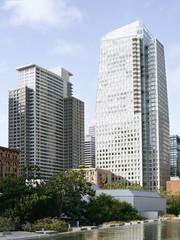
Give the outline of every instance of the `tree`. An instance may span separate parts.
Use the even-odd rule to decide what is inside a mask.
[[[112,196],[104,194],[94,197],[90,197],[87,209],[86,216],[88,220],[91,224],[100,224],[104,222],[117,221],[125,221],[139,219],[139,215],[138,217],[137,212],[132,206],[132,205],[126,202],[120,202],[119,200],[115,199]]]
[[[110,183],[104,184],[102,188],[105,189],[125,189],[140,190],[144,190],[144,188],[140,186],[140,184],[135,183],[131,183],[131,184],[130,186],[126,186],[121,182],[111,182],[113,183],[108,184]]]
[[[155,189],[155,192],[159,195],[161,196],[159,197],[167,198],[169,193],[171,192],[165,191],[163,187],[158,188],[160,189]]]
[[[169,195],[167,198],[167,213],[176,215],[176,217],[179,213],[180,215],[180,194],[178,193],[174,195]]]
[[[40,180],[41,178],[40,167],[37,165],[28,165],[30,164],[26,165],[27,166],[23,168],[23,169],[22,177],[20,177],[26,181],[36,180]]]
[[[18,183],[17,184],[17,180],[14,173],[11,174],[7,176],[8,177],[2,179],[0,186],[0,192],[3,193],[11,191],[13,189],[15,188],[13,187],[16,187]]]
[[[84,196],[94,196],[95,192],[91,188],[91,184],[86,182],[85,177],[85,172],[81,170],[69,170],[64,173],[64,174],[60,172],[55,176],[51,177],[51,178],[46,184],[46,191],[53,201],[54,206],[56,206],[57,211],[57,215],[59,219],[64,215],[65,215],[72,218],[72,220],[78,220],[83,221],[84,218],[83,218],[87,203],[88,202],[83,199]]]
[[[163,187],[160,188],[155,190],[155,192],[157,192],[161,197],[166,198],[167,202],[167,213],[169,214],[173,214],[177,216],[180,212],[180,194],[178,191],[177,193],[172,195],[171,192],[172,191],[165,191]]]
[[[43,184],[37,183],[34,188],[34,184],[27,184],[34,180],[34,173],[39,171],[39,167],[33,165],[31,166],[27,166],[24,170],[24,172],[21,177],[15,179],[14,174],[10,175],[4,179],[2,181],[0,185],[1,196],[0,197],[0,216],[13,218],[20,217],[20,222],[29,221],[33,221],[41,217],[48,216],[45,214],[49,214],[48,208],[50,200],[48,196],[45,193]],[[44,207],[47,207],[45,212]],[[39,178],[41,176],[35,175]]]
[[[72,220],[84,220],[84,213],[88,202],[83,199],[84,195],[92,196],[96,193],[91,188],[91,184],[86,182],[85,177],[84,171],[77,171],[69,170],[64,174],[60,172],[55,176],[51,177],[51,179],[45,183],[33,182],[40,178],[38,166],[27,166],[24,170],[22,176],[17,179],[14,178],[13,175],[8,177],[1,182],[0,189],[2,193],[0,197],[0,216],[5,217],[10,217],[14,219],[15,217],[19,216],[21,223],[26,221],[33,222],[38,219],[46,217],[58,217],[59,219],[64,215],[72,218]]]
[[[107,183],[102,186],[102,189],[125,189],[125,187],[123,183],[121,182],[114,182],[110,183]]]

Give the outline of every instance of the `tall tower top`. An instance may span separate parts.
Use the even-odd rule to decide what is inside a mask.
[[[103,40],[114,39],[119,38],[139,35],[139,36],[144,35],[144,32],[146,32],[152,39],[153,37],[149,32],[143,23],[142,20],[138,20],[134,22],[110,32],[101,39]]]

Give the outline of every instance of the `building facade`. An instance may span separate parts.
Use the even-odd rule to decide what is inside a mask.
[[[84,163],[86,166],[90,166],[94,168],[95,166],[95,137],[94,137],[90,135],[86,135],[84,145]]]
[[[19,157],[20,151],[15,149],[5,148],[7,147],[1,147],[0,145],[0,183],[2,179],[13,173],[17,179],[18,176],[19,178]]]
[[[114,181],[121,181],[128,186],[133,182],[139,184],[148,189],[152,189],[166,186],[166,182],[169,178],[169,121],[167,91],[164,52],[163,45],[156,39],[152,36],[141,21],[137,21],[133,23],[113,31],[102,38],[100,46],[100,50],[98,80],[96,106],[96,167],[111,170],[113,174]]]
[[[9,147],[12,148],[21,150],[20,159],[20,172],[28,164],[34,164],[40,166],[42,177],[47,179],[58,171],[64,171],[65,162],[64,161],[64,98],[72,98],[72,83],[69,81],[69,77],[73,75],[66,70],[60,67],[48,70],[33,64],[28,65],[17,68],[18,74],[18,88],[9,91]]]
[[[173,135],[171,136],[170,137],[170,176],[172,177],[176,177],[176,176],[180,177],[180,137],[177,135]]]
[[[180,178],[178,177],[171,177],[169,182],[168,180],[166,183],[166,189],[169,195],[175,195],[180,193]]]
[[[83,168],[77,169],[74,169],[78,171],[83,170],[85,173],[85,179],[92,184],[94,184],[98,186],[98,187],[102,187],[103,185],[104,184],[109,183],[109,185],[112,181],[112,175],[111,171],[103,169],[87,167]]]
[[[81,101],[73,97],[69,97],[71,98],[64,98],[64,171],[68,170],[70,168],[75,168],[82,164],[84,164],[84,103]]]
[[[88,128],[88,135],[90,135],[94,137],[95,139],[95,125],[96,123],[94,119],[89,125]]]
[[[157,193],[149,191],[144,191],[125,189],[104,189],[98,190],[97,188],[96,192],[96,196],[98,196],[103,193],[109,195],[110,195],[121,202],[127,202],[133,206],[137,211],[140,216],[147,218],[154,219],[166,214],[166,198],[164,198],[160,197]]]

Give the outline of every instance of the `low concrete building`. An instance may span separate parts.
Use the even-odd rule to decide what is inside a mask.
[[[96,191],[96,195],[99,195],[103,193],[106,194],[110,195],[122,202],[125,201],[129,203],[135,208],[137,209],[139,215],[140,215],[147,218],[156,218],[165,214],[166,214],[166,200],[165,198],[161,198],[157,193],[149,191],[144,191],[125,189],[115,189],[111,190],[105,189],[97,189]]]

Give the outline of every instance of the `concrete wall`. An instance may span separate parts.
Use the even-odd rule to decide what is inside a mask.
[[[153,219],[157,218],[159,216],[157,211],[151,211],[147,212],[149,211],[142,212],[144,211],[140,212],[139,211],[139,215],[146,218]]]
[[[124,196],[116,196],[118,197],[114,197],[114,198],[119,200],[121,202],[125,202],[123,201],[130,203],[134,208],[134,200],[132,196],[128,197],[129,196],[122,197]]]
[[[147,212],[149,211],[153,211],[162,212],[164,213],[160,215],[162,215],[166,214],[166,198],[144,197],[136,197],[135,195],[134,200],[134,206],[138,211],[138,213],[145,211]]]

